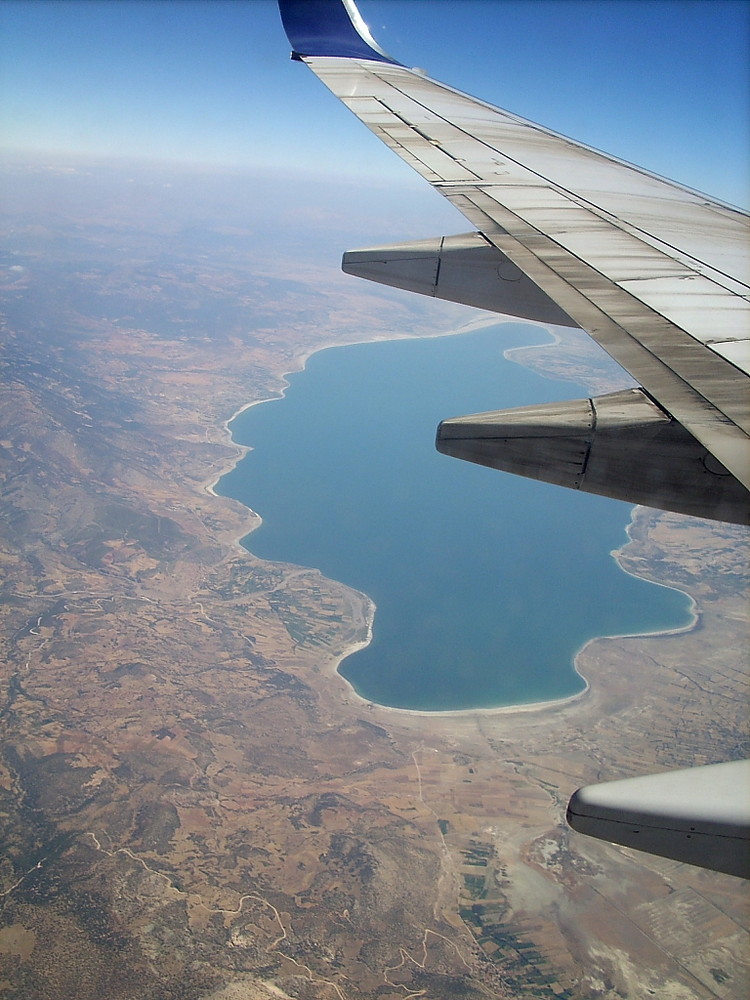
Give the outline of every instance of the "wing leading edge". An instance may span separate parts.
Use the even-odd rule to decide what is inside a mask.
[[[479,414],[441,422],[436,447],[445,453],[507,471],[637,503],[730,522],[750,524],[750,230],[747,213],[586,146],[464,94],[395,62],[374,42],[352,0],[279,0],[282,19],[294,53],[384,142],[457,207],[477,230],[473,233],[345,253],[343,270],[375,281],[540,322],[582,327],[636,379],[640,388],[593,399]],[[569,801],[568,822],[576,829],[599,838],[742,877],[750,877],[750,813],[733,792],[733,781],[746,779],[750,763],[742,762],[581,788]]]
[[[583,401],[593,418],[584,433],[577,417],[569,424],[563,407],[506,419],[502,411],[445,421],[438,427],[437,448],[450,455],[524,475],[651,506],[737,523],[750,523],[750,268],[747,214],[447,87],[390,59],[374,42],[351,0],[279,0],[282,18],[296,58],[302,61],[386,144],[450,200],[478,230],[457,249],[454,237],[345,254],[344,270],[373,280],[492,309],[503,314],[582,327],[630,373],[641,387],[621,422],[615,449],[595,415],[613,409],[609,399]],[[519,468],[515,455],[521,447],[532,451],[531,461]]]

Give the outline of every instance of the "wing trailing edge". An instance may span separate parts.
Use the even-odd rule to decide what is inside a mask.
[[[514,474],[617,499],[699,517],[713,517],[732,523],[749,524],[750,516],[745,488],[680,424],[666,415],[641,389],[632,389],[593,398],[482,413],[442,421],[437,430],[436,447],[441,453]]]

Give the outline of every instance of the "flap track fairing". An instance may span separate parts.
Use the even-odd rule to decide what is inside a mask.
[[[436,447],[442,453],[510,473],[639,504],[702,517],[719,518],[727,522],[750,524],[747,490],[678,422],[670,418],[640,389],[631,389],[599,397],[476,414],[443,421],[438,427]]]
[[[380,283],[430,296],[476,307],[517,318],[570,327],[578,326],[562,309],[504,254],[478,232],[443,237],[346,252],[341,265],[345,272]]]

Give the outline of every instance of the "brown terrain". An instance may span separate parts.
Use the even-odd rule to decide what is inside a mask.
[[[207,488],[239,457],[224,422],[245,403],[278,395],[287,373],[323,344],[450,331],[476,314],[379,291],[335,273],[302,248],[274,249],[257,218],[179,223],[189,209],[137,179],[137,197],[110,174],[19,176],[12,168],[6,178],[14,193],[4,211],[3,327],[2,462],[2,665],[0,729],[0,994],[13,998],[331,1000],[481,997],[742,998],[748,994],[747,885],[735,879],[601,844],[571,833],[563,822],[567,797],[582,782],[743,756],[747,738],[747,533],[734,527],[637,509],[620,559],[625,570],[686,590],[696,603],[696,625],[680,634],[596,640],[582,651],[577,665],[591,687],[577,700],[531,710],[422,715],[385,709],[361,700],[335,671],[342,654],[365,637],[369,600],[316,572],[259,561],[237,544],[256,516]],[[570,377],[598,371],[586,337],[572,335],[556,348],[524,351],[521,361]]]

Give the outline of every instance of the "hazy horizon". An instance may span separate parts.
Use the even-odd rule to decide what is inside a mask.
[[[78,155],[139,159],[146,161],[288,170],[302,164],[308,172],[364,184],[415,184],[411,171],[356,122],[302,65],[289,62],[289,48],[274,0],[233,3],[189,3],[19,2],[8,0],[0,6],[0,82],[5,100],[0,119],[5,148],[65,156]],[[685,2],[641,3],[631,0],[594,4],[578,0],[523,2],[360,0],[360,9],[376,37],[397,59],[422,66],[434,77],[555,130],[731,203],[747,203],[750,172],[750,76],[747,53],[750,43],[750,5],[745,2]]]

